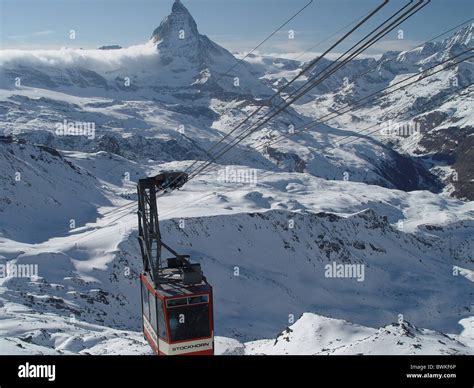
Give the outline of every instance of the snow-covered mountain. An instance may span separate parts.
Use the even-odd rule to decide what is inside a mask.
[[[176,81],[180,94],[188,93],[183,87],[184,85],[192,87],[194,93],[202,94],[208,91],[212,92],[214,98],[222,98],[226,92],[231,97],[237,94],[245,94],[250,99],[268,97],[272,94],[270,90],[264,87],[252,71],[251,67],[244,62],[239,63],[231,53],[211,40],[206,36],[199,33],[196,22],[184,5],[180,2],[174,2],[172,9],[172,13],[164,19],[154,31],[151,37],[151,43],[158,49],[161,77],[166,88]],[[239,80],[238,86],[233,83],[236,76]]]
[[[427,162],[427,166],[442,180],[452,194],[461,198],[474,199],[474,191],[472,169],[468,168],[472,161],[472,137],[474,121],[471,107],[473,103],[474,61],[470,59],[423,80],[379,99],[376,103],[369,100],[362,106],[330,121],[331,125],[341,128],[368,133],[403,154],[412,155]],[[364,59],[353,62],[337,72],[313,91],[297,108],[298,112],[315,117],[320,117],[336,110],[350,106],[362,98],[391,85],[399,83],[404,79],[456,56],[458,60],[472,54],[460,55],[465,51],[474,49],[473,36],[474,24],[470,23],[445,39],[428,42],[411,50],[400,52],[387,52],[379,59]],[[415,136],[388,136],[381,130],[389,123],[394,129],[412,126],[416,130]],[[328,65],[323,63],[318,70]]]
[[[162,100],[188,104],[198,100],[203,100],[198,105],[209,104],[209,99],[230,99],[238,96],[242,99],[256,100],[268,97],[273,94],[272,90],[264,86],[245,62],[240,62],[227,50],[211,41],[208,37],[199,33],[196,22],[182,3],[174,2],[171,12],[154,31],[149,41],[144,44],[121,49],[109,50],[79,50],[64,48],[60,50],[35,50],[29,51],[3,50],[0,60],[2,75],[1,87],[8,89],[15,87],[16,78],[21,79],[21,85],[25,87],[36,87],[65,92],[74,95],[93,97],[103,96],[117,99]]]
[[[243,343],[234,340],[218,339],[216,347],[221,354],[234,355],[279,355],[283,354],[312,355],[426,355],[438,354],[443,355],[473,354],[473,321],[467,319],[463,321],[464,329],[461,335],[448,335],[431,330],[421,329],[404,320],[376,329],[357,325],[344,321],[308,313],[304,313],[297,321],[282,332],[274,339],[254,341]]]
[[[263,147],[277,136],[414,73],[471,46],[472,24],[447,38],[401,53],[388,52],[379,59],[361,59],[348,64],[306,97],[216,162],[216,169],[189,182],[179,191],[159,199],[163,239],[201,263],[216,295],[216,350],[221,354],[473,354],[472,330],[474,205],[471,196],[472,86],[438,101],[426,112],[419,106],[457,88],[449,81],[456,78],[460,88],[472,82],[472,62],[467,62],[422,83],[269,147]],[[36,277],[0,276],[0,353],[150,354],[140,332],[138,275],[142,266],[136,236],[136,197],[134,181],[162,170],[183,170],[194,161],[207,159],[209,149],[247,115],[262,105],[261,116],[280,100],[268,98],[305,64],[299,61],[252,54],[243,62],[199,32],[196,22],[179,0],[144,45],[106,50],[1,50],[0,57],[0,174],[0,266],[38,266]],[[332,145],[369,125],[381,125],[393,116],[410,118],[413,113],[420,123],[434,120],[437,125],[424,129],[421,138],[386,138],[378,132],[351,137],[352,143],[337,148]],[[253,182],[220,178],[230,171],[252,172]],[[72,136],[57,131],[71,124],[88,132]],[[336,268],[356,268],[358,277],[338,277]],[[332,63],[324,58],[313,73]],[[352,80],[373,66],[377,71]],[[460,179],[450,182],[455,171]]]
[[[268,98],[274,91],[260,65],[250,62],[240,62],[226,50],[199,33],[194,20],[182,3],[175,2],[171,13],[153,33],[149,42],[142,46],[113,50],[50,50],[22,52],[5,50],[0,53],[0,68],[4,76],[0,93],[0,120],[6,134],[16,134],[21,138],[55,148],[79,151],[107,151],[129,158],[148,158],[170,161],[176,159],[193,159],[206,157],[204,150],[208,149],[248,114],[262,105],[273,105],[279,102],[278,97],[269,103]],[[353,128],[341,129],[323,125],[312,131],[288,139],[274,147],[263,147],[279,134],[287,133],[290,127],[298,128],[308,122],[308,118],[290,109],[273,121],[270,127],[258,132],[223,159],[223,163],[240,163],[242,153],[253,167],[289,171],[305,171],[317,176],[329,179],[342,179],[347,176],[352,180],[406,190],[426,189],[438,192],[442,187],[440,179],[414,158],[405,156],[368,136],[362,136],[357,142],[347,145],[343,150],[334,148],[333,143],[351,134]],[[91,139],[85,137],[55,136],[56,125],[64,121],[95,123],[95,137]],[[354,64],[355,69],[364,69],[367,65],[365,59]],[[288,65],[288,61],[275,60],[277,64]],[[260,114],[266,114],[271,107],[265,107]],[[290,65],[294,72],[296,64]],[[238,87],[233,83],[237,77]]]
[[[216,330],[219,335],[245,341],[270,337],[287,325],[290,316],[297,317],[306,311],[314,311],[369,327],[377,327],[395,321],[400,313],[409,321],[455,335],[459,333],[458,322],[472,317],[472,240],[472,220],[449,222],[444,226],[426,224],[437,212],[416,213],[419,199],[410,198],[396,206],[393,198],[384,206],[393,206],[393,213],[402,210],[410,214],[403,232],[370,209],[343,218],[331,213],[292,212],[281,208],[295,206],[295,199],[289,199],[286,205],[280,202],[276,209],[252,214],[252,209],[273,206],[274,201],[266,191],[249,193],[244,189],[229,196],[218,195],[207,205],[219,214],[211,216],[185,217],[186,228],[180,228],[178,218],[162,222],[163,239],[180,248],[202,264],[215,290]],[[116,338],[117,344],[136,344],[142,353],[149,350],[139,339],[140,326],[138,274],[141,268],[135,232],[130,232],[136,217],[133,208],[118,212],[108,211],[101,220],[71,231],[70,236],[50,238],[36,245],[3,239],[2,262],[12,265],[39,265],[38,277],[34,279],[10,277],[1,280],[2,337],[20,347],[36,351],[30,345],[41,346],[43,351],[107,352],[109,340]],[[357,265],[363,268],[363,279],[326,277],[327,265]],[[470,210],[463,205],[452,203],[452,218],[469,217]],[[357,184],[348,182],[347,193],[334,202],[347,203]],[[290,175],[287,190],[293,191],[312,186],[299,184]],[[263,185],[282,186],[283,176],[273,178]],[[185,190],[179,199],[186,203],[197,192]],[[164,202],[162,206],[165,215],[174,209],[173,204]],[[300,195],[302,202],[314,200],[310,192]],[[334,195],[335,187],[328,188],[326,199]],[[192,212],[206,213],[201,203]],[[354,200],[352,210],[361,205]],[[367,197],[374,190],[367,187]],[[427,226],[415,227],[419,221]],[[236,265],[241,274],[234,275]],[[292,220],[295,228],[288,228]],[[324,184],[316,180],[313,185]]]

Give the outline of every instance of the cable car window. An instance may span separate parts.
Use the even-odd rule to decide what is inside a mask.
[[[150,307],[150,322],[156,334],[158,332],[157,321],[156,301],[156,300],[155,296],[151,293],[149,293],[150,299],[149,297]]]
[[[203,304],[201,305],[190,305],[172,308],[168,310],[169,323],[170,327],[170,336],[172,341],[181,341],[210,336],[209,304]]]
[[[188,303],[191,304],[203,303],[207,303],[208,301],[208,295],[201,295],[199,296],[189,297],[188,299]]]
[[[145,285],[142,282],[141,286],[142,290],[142,307],[143,313],[148,320],[150,319],[149,308],[149,295],[148,297],[149,292]]]
[[[167,300],[167,307],[173,307],[177,306],[186,305],[187,303],[187,298],[178,298],[176,299],[171,299]]]
[[[161,300],[157,300],[158,323],[158,336],[166,340],[167,338],[167,330],[165,321],[163,303]]]

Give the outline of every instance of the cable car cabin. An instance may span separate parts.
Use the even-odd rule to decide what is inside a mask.
[[[204,279],[200,284],[186,285],[181,282],[160,283],[155,289],[149,275],[141,273],[143,331],[146,338],[155,353],[159,355],[214,355],[213,324],[212,288]],[[163,275],[173,276],[174,269],[165,269]]]
[[[161,239],[156,198],[158,193],[162,194],[181,187],[189,179],[185,172],[162,172],[156,176],[140,179],[137,186],[138,196],[138,237],[144,268],[141,278],[141,294],[143,325],[144,335],[155,353],[161,355],[214,355],[212,289],[203,274],[200,264],[190,262],[188,255],[180,255],[169,246]],[[174,256],[162,261],[162,247]]]

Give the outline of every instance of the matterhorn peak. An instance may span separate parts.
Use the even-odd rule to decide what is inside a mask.
[[[231,93],[246,94],[255,93],[266,96],[272,94],[272,90],[263,85],[259,79],[247,69],[246,65],[235,66],[238,61],[229,51],[215,43],[206,36],[199,33],[196,22],[188,10],[181,1],[175,0],[170,14],[164,18],[158,27],[154,30],[150,41],[159,53],[160,74],[169,82],[170,77],[186,85],[193,85],[200,90],[204,88],[213,89],[215,93],[225,90]],[[234,77],[238,77],[245,86],[237,88],[234,85]],[[232,74],[228,74],[229,68],[233,70]]]
[[[175,13],[182,12],[190,14],[189,13],[189,12],[185,6],[184,6],[180,0],[175,0],[175,1],[172,7],[172,12]]]
[[[181,41],[190,40],[187,38],[197,38],[199,35],[196,22],[190,13],[180,0],[176,0],[173,4],[171,14],[167,16],[153,32],[151,39],[154,43],[170,40],[177,44],[180,39]]]

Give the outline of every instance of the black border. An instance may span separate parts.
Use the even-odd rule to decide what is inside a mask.
[[[170,388],[175,387],[218,385],[224,387],[237,385],[243,387],[260,385],[265,388],[274,384],[278,387],[288,383],[292,387],[304,384],[310,387],[368,386],[389,387],[421,386],[426,387],[474,387],[474,356],[237,356],[189,357],[124,356],[0,356],[0,388],[30,386],[55,386],[64,387],[75,386],[133,387],[168,384]],[[56,380],[52,382],[42,379],[26,379],[18,377],[18,366],[26,363],[39,365],[54,364],[56,369]],[[421,373],[456,373],[456,378],[437,379],[427,378],[408,379],[405,374],[421,372],[411,369],[411,365],[455,365],[454,369],[443,371],[427,369]]]

